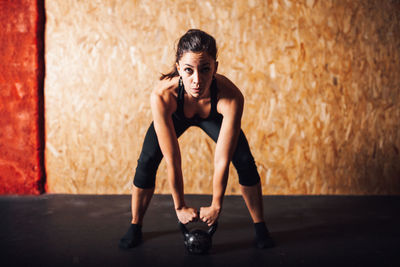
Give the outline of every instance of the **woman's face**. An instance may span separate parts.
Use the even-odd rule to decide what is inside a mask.
[[[176,64],[178,72],[182,78],[185,90],[189,95],[196,99],[199,99],[209,97],[210,87],[213,77],[217,70],[218,64],[213,58],[209,56],[207,52],[201,52],[197,53],[189,52],[185,52],[182,56],[178,63]]]

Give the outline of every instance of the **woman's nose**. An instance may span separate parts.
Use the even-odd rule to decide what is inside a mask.
[[[195,84],[199,84],[199,75],[197,71],[195,73],[194,71],[193,78],[193,83]]]

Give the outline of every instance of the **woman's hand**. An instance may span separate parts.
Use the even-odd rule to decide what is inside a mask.
[[[210,207],[201,207],[200,210],[200,219],[204,222],[209,226],[210,226],[216,223],[218,219],[220,212],[221,209],[213,206],[208,206]]]
[[[183,224],[186,224],[190,222],[196,221],[198,218],[198,214],[196,209],[188,207],[183,207],[175,210],[179,221]]]

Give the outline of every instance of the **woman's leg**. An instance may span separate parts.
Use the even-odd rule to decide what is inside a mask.
[[[250,186],[246,186],[240,185],[242,195],[244,199],[252,219],[254,223],[264,222],[262,194],[261,185],[261,183],[260,182],[255,185]]]
[[[241,130],[233,157],[232,162],[238,173],[241,190],[244,199],[254,223],[256,223],[264,221],[263,214],[262,195],[260,179],[257,169],[246,138],[242,130]],[[199,124],[199,127],[203,129],[215,142],[217,142],[222,121],[218,120],[214,120],[212,121],[204,121]]]
[[[246,138],[242,130],[241,129],[237,145],[232,160],[232,162],[238,173],[241,192],[252,219],[254,223],[256,235],[256,246],[260,248],[265,248],[274,246],[274,242],[269,236],[269,232],[265,224],[263,210],[262,192],[259,173],[258,172]],[[218,138],[221,125],[221,121],[207,121],[202,123],[199,125],[216,143]]]
[[[259,248],[269,248],[274,246],[274,242],[270,236],[264,220],[263,207],[262,191],[259,173],[258,173],[256,165],[246,138],[242,130],[241,131],[236,149],[233,156],[232,162],[238,173],[242,195],[254,223],[255,233],[255,245]]]
[[[121,239],[119,243],[119,247],[125,249],[131,248],[139,245],[142,241],[142,229],[143,219],[154,192],[155,186],[155,178],[158,167],[162,159],[162,154],[158,144],[158,140],[155,132],[153,123],[152,122],[147,131],[143,144],[141,153],[139,157],[134,179],[134,185],[132,189],[131,206],[132,217],[130,226],[127,232]]]
[[[159,146],[158,139],[152,122],[149,127],[144,140],[142,150],[139,157],[134,179],[134,185],[132,189],[131,208],[132,216],[131,225],[127,232],[120,241],[119,247],[124,249],[131,248],[141,243],[142,239],[142,226],[144,217],[153,195],[154,194],[156,173],[163,156]],[[190,126],[175,119],[173,119],[175,129],[177,137],[178,137]]]
[[[144,216],[147,209],[153,196],[155,187],[149,188],[140,188],[136,186],[135,185],[132,189],[131,207],[132,217],[131,223],[133,224],[137,224],[142,225]]]
[[[259,174],[247,140],[242,130],[232,159],[232,162],[236,169],[238,173],[241,192],[252,219],[254,223],[259,223],[264,221],[262,195],[262,191]]]
[[[138,245],[142,242],[142,228],[143,220],[145,213],[153,195],[154,191],[154,187],[150,188],[140,188],[136,186],[133,186],[132,191],[131,206],[132,218],[130,227],[126,233],[121,239],[119,243],[119,247],[123,249],[128,249],[134,247]]]
[[[151,124],[147,131],[143,144],[141,153],[139,157],[134,178],[134,185],[132,189],[131,209],[132,213],[132,224],[142,224],[145,213],[153,195],[155,188],[155,183],[156,173],[163,156],[159,146],[153,122]]]

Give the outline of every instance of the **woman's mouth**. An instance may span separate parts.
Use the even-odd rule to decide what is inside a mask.
[[[195,88],[191,88],[193,92],[197,93],[201,91],[201,88],[197,87]]]

